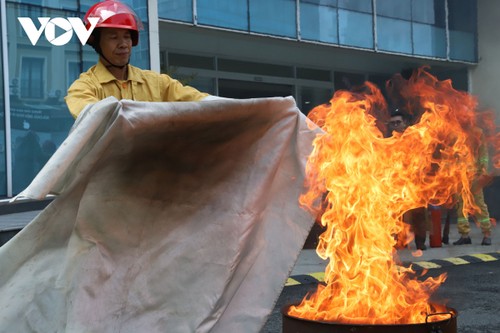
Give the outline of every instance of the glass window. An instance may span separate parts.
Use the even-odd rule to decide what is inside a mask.
[[[368,81],[376,85],[381,91],[385,91],[385,86],[387,81],[391,78],[392,74],[369,74],[368,79]]]
[[[93,5],[99,1],[97,0],[81,0],[77,1],[73,0],[17,0],[16,3],[26,4],[35,6],[29,6],[32,7],[60,9],[72,11],[77,11],[79,10],[84,13]],[[143,0],[121,0],[132,8],[139,16],[142,20],[146,20],[148,18],[143,14],[147,14],[147,1]],[[65,17],[65,15],[61,15],[60,17]],[[146,8],[146,11],[143,9]],[[83,18],[83,14],[81,17]]]
[[[36,5],[41,6],[43,4],[43,0],[20,0],[17,2],[22,3]]]
[[[215,86],[215,79],[213,78],[203,77],[196,75],[194,75],[190,81],[186,83],[200,91],[213,95],[216,95]]]
[[[131,7],[140,18],[145,28],[139,32],[139,43],[133,50],[130,63],[141,68],[150,68],[149,45],[149,36],[147,18],[147,4],[146,0],[124,0],[122,1]],[[39,23],[37,18],[42,16],[49,17],[78,17],[83,18],[86,12],[78,12],[65,10],[63,11],[53,8],[36,6],[25,4],[19,5],[19,15],[15,14],[17,16],[31,17],[37,27]],[[43,33],[38,40],[36,45],[43,45],[50,49],[52,46],[46,39]],[[18,29],[17,35],[28,41],[29,40],[23,29]],[[95,0],[90,1],[85,0],[85,2],[89,7],[95,3]],[[77,40],[76,34],[73,34],[72,40]],[[85,49],[93,50],[89,45]],[[20,25],[17,21],[15,25],[20,26]],[[82,8],[87,7],[82,4]]]
[[[446,24],[445,19],[445,0],[412,0],[412,20],[416,22],[433,25],[444,28]]]
[[[140,18],[143,23],[143,24],[148,21],[148,1],[146,0],[120,0],[122,1],[128,5],[129,5]],[[146,29],[148,29],[146,25],[144,27],[145,31],[149,31]]]
[[[79,3],[80,7],[80,11],[83,13],[85,13],[97,2],[94,0],[80,0]],[[74,2],[74,0],[65,0],[67,1]],[[78,10],[78,8],[73,8],[76,10]],[[54,0],[56,1],[58,0]]]
[[[159,18],[188,22],[193,22],[193,9],[192,0],[158,0],[158,14]]]
[[[449,20],[449,28],[452,30],[466,31],[471,33],[476,32],[476,26],[477,2],[474,0],[465,1],[461,0],[448,0]]]
[[[280,96],[284,97],[293,95],[293,85],[278,84],[259,82],[224,79],[219,79],[218,86],[219,84],[219,96],[231,98],[243,99],[250,98],[273,97]]]
[[[36,25],[38,22],[37,18],[42,16],[42,8],[37,6],[23,5],[21,5],[20,8],[20,12],[19,12],[21,17],[30,17]]]
[[[353,73],[339,72],[335,72],[334,75],[334,86],[335,90],[337,90],[344,89],[349,90],[356,86],[363,84],[365,81],[365,76],[362,74]]]
[[[414,54],[428,56],[438,57],[442,58],[446,58],[446,34],[445,29],[430,25],[426,24],[414,23],[413,26],[413,32]]]
[[[372,13],[372,0],[338,0],[338,7],[340,8],[366,13]]]
[[[373,48],[373,21],[372,14],[368,14],[345,10],[339,10],[339,43],[343,45],[365,48]]]
[[[7,23],[9,39],[9,69],[10,83],[9,88],[11,104],[10,109],[11,122],[12,182],[14,195],[25,189],[57,148],[67,136],[74,121],[67,108],[64,99],[69,83],[69,76],[73,75],[65,64],[80,62],[82,58],[86,61],[86,54],[91,54],[95,63],[95,52],[88,46],[83,47],[75,36],[65,46],[54,46],[47,42],[43,34],[36,45],[32,45],[26,35],[21,33],[22,29],[17,19],[21,12],[34,13],[38,11],[41,15],[49,17],[82,17],[81,13],[37,7],[30,8],[31,5],[7,2]],[[88,49],[92,52],[81,52]]]
[[[324,6],[337,7],[338,1],[339,0],[299,0],[300,4],[313,4],[317,6]]]
[[[474,34],[462,31],[456,31],[450,30],[450,59],[456,60],[460,60],[473,62],[477,62],[476,39]]]
[[[4,197],[7,193],[7,189],[6,186],[7,182],[6,173],[6,166],[5,131],[5,108],[4,87],[3,64],[2,52],[0,51],[0,196]],[[0,33],[0,50],[2,49],[2,33]],[[0,7],[0,15],[2,15]]]
[[[215,26],[240,30],[248,30],[248,7],[247,0],[197,0],[197,9],[198,23]]]
[[[462,60],[466,61],[477,62],[477,2],[474,0],[468,1],[452,0],[448,0],[449,22],[450,48],[450,58],[456,60]]]
[[[299,87],[299,91],[300,109],[303,113],[307,115],[313,108],[319,105],[324,104],[329,102],[333,95],[332,89],[319,88],[315,87],[307,87],[303,86]]]
[[[214,95],[216,94],[215,79],[207,77],[200,76],[196,69],[215,69],[214,58],[208,57],[201,57],[182,54],[168,53],[168,65],[163,67],[161,72],[170,76],[180,81],[182,84],[191,86],[201,91]]]
[[[378,49],[392,52],[446,58],[445,4],[444,0],[384,0],[382,1],[377,1],[377,35]]]
[[[330,71],[326,70],[315,69],[307,68],[303,68],[297,67],[296,72],[297,78],[304,79],[314,80],[319,81],[325,81],[327,82],[331,80],[331,78]]]
[[[337,14],[336,1],[304,0],[300,1],[300,15],[301,37],[303,39],[338,44]]]
[[[30,98],[28,99],[37,98],[43,98],[44,76],[44,58],[23,57],[21,61],[21,79],[20,86],[21,98]]]
[[[92,66],[96,63],[97,59],[94,61],[83,61],[85,62],[69,61],[68,64],[67,79],[67,83],[68,87],[79,77],[81,73],[86,71]]]
[[[377,16],[382,16],[386,17],[397,18],[407,20],[411,20],[411,0],[384,0],[380,1],[377,1],[376,6]]]
[[[168,66],[183,67],[197,68],[202,69],[215,70],[215,61],[214,57],[210,57],[193,55],[186,54],[172,53],[168,53]]]
[[[412,37],[411,22],[409,21],[383,17],[377,17],[377,35],[378,49],[388,51],[411,54],[412,52]]]
[[[143,69],[147,69],[150,68],[150,51],[149,40],[148,23],[143,22],[144,26],[144,30],[140,31],[139,36],[139,44],[133,47],[132,54],[129,62],[133,65]],[[97,61],[97,56],[96,59]]]
[[[413,0],[412,4],[413,32],[412,30],[413,42],[413,50],[414,54],[419,55],[429,56],[442,58],[446,58],[446,30],[445,7],[445,0]]]
[[[293,67],[289,66],[271,64],[252,62],[242,61],[230,59],[226,59],[218,58],[218,70],[223,71],[229,72],[244,73],[262,75],[270,76],[287,77],[293,77],[294,75]]]
[[[73,11],[77,11],[79,10],[84,13],[93,5],[99,0],[81,0],[77,1],[73,0],[18,0],[15,2],[19,3],[38,6],[39,8],[43,7],[46,8],[61,9]],[[130,6],[143,20],[147,17],[142,15],[146,13],[141,10],[147,5],[147,1],[141,0],[120,0],[122,1]],[[64,17],[62,14],[60,17]],[[83,18],[83,14],[81,17]]]
[[[438,80],[450,80],[454,89],[464,91],[468,91],[469,87],[469,79],[468,72],[467,68],[453,69],[439,68],[441,69],[435,69],[431,71],[431,74],[435,75]]]
[[[80,73],[82,73],[81,64],[80,62],[73,61],[69,61],[71,62],[68,62],[68,70],[67,74],[68,80],[67,82],[68,86],[72,84],[71,83],[79,77]]]
[[[23,0],[21,4],[17,2],[7,2],[7,23],[9,39],[10,108],[11,122],[12,182],[14,195],[20,192],[28,185],[57,148],[65,140],[74,121],[64,101],[64,97],[70,84],[84,71],[97,62],[97,53],[89,46],[82,46],[76,35],[64,46],[55,46],[48,42],[43,33],[36,45],[32,45],[17,19],[21,14],[34,18],[42,16],[53,18],[58,17],[83,17],[85,13],[96,1],[92,0],[82,0],[78,2],[71,0]],[[124,0],[140,17],[145,28],[140,33],[139,44],[133,49],[131,63],[142,68],[149,68],[149,40],[147,22],[147,0]],[[1,173],[2,139],[0,139],[0,196],[2,192]],[[79,11],[77,5],[81,6]]]
[[[265,0],[253,0],[249,2],[250,30],[254,32],[279,36],[293,37],[297,38],[296,17],[296,0],[275,0],[271,1]]]

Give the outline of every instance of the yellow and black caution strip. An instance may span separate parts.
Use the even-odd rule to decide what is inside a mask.
[[[416,270],[421,269],[430,269],[446,267],[451,266],[455,266],[476,263],[488,262],[500,260],[500,252],[491,252],[493,253],[479,254],[474,254],[466,255],[458,257],[450,258],[436,259],[429,261],[416,261],[412,263],[412,267]]]
[[[413,269],[416,270],[441,268],[449,266],[453,266],[494,261],[500,260],[500,251],[483,254],[472,254],[459,257],[438,259],[427,261],[417,261],[411,263]],[[289,277],[285,285],[286,287],[307,284],[316,284],[324,282],[324,272],[313,273],[300,275],[296,275]]]

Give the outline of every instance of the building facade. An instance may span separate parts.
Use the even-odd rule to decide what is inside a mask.
[[[439,79],[451,79],[455,88],[476,94],[485,107],[496,108],[496,99],[500,94],[496,80],[500,67],[495,61],[500,49],[497,45],[499,30],[490,28],[497,25],[500,4],[493,0],[205,0],[123,0],[137,12],[145,28],[140,34],[140,44],[133,50],[132,64],[166,73],[205,92],[226,97],[241,98],[278,96],[294,96],[301,111],[306,113],[316,105],[327,102],[335,90],[347,88],[367,80],[381,85],[395,73],[411,70],[427,64]],[[25,33],[18,17],[29,17],[39,29],[39,17],[57,18],[82,17],[95,1],[85,0],[0,0],[2,60],[0,67],[0,197],[11,197],[25,188],[65,138],[74,122],[64,102],[66,91],[75,78],[98,60],[91,46],[82,45],[75,34],[65,45],[59,45],[50,32],[42,31],[36,43]],[[65,34],[56,28],[55,37]]]

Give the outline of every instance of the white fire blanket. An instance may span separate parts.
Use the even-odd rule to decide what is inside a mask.
[[[302,248],[314,218],[299,205],[298,198],[304,191],[305,166],[316,132],[308,128],[307,120],[296,107],[293,97],[261,99],[166,103],[149,103],[106,99],[85,110],[68,137],[27,189],[19,196],[40,199],[51,193],[58,194],[52,203],[10,241],[0,248],[0,332],[16,333],[39,332],[97,332],[148,332],[214,332],[229,333],[259,332],[271,312]]]

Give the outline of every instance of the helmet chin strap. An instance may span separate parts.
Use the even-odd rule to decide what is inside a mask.
[[[99,52],[99,55],[110,65],[105,67],[113,67],[121,69],[125,68],[129,63],[130,61],[130,57],[125,65],[116,65],[114,64],[105,57],[102,52]]]

